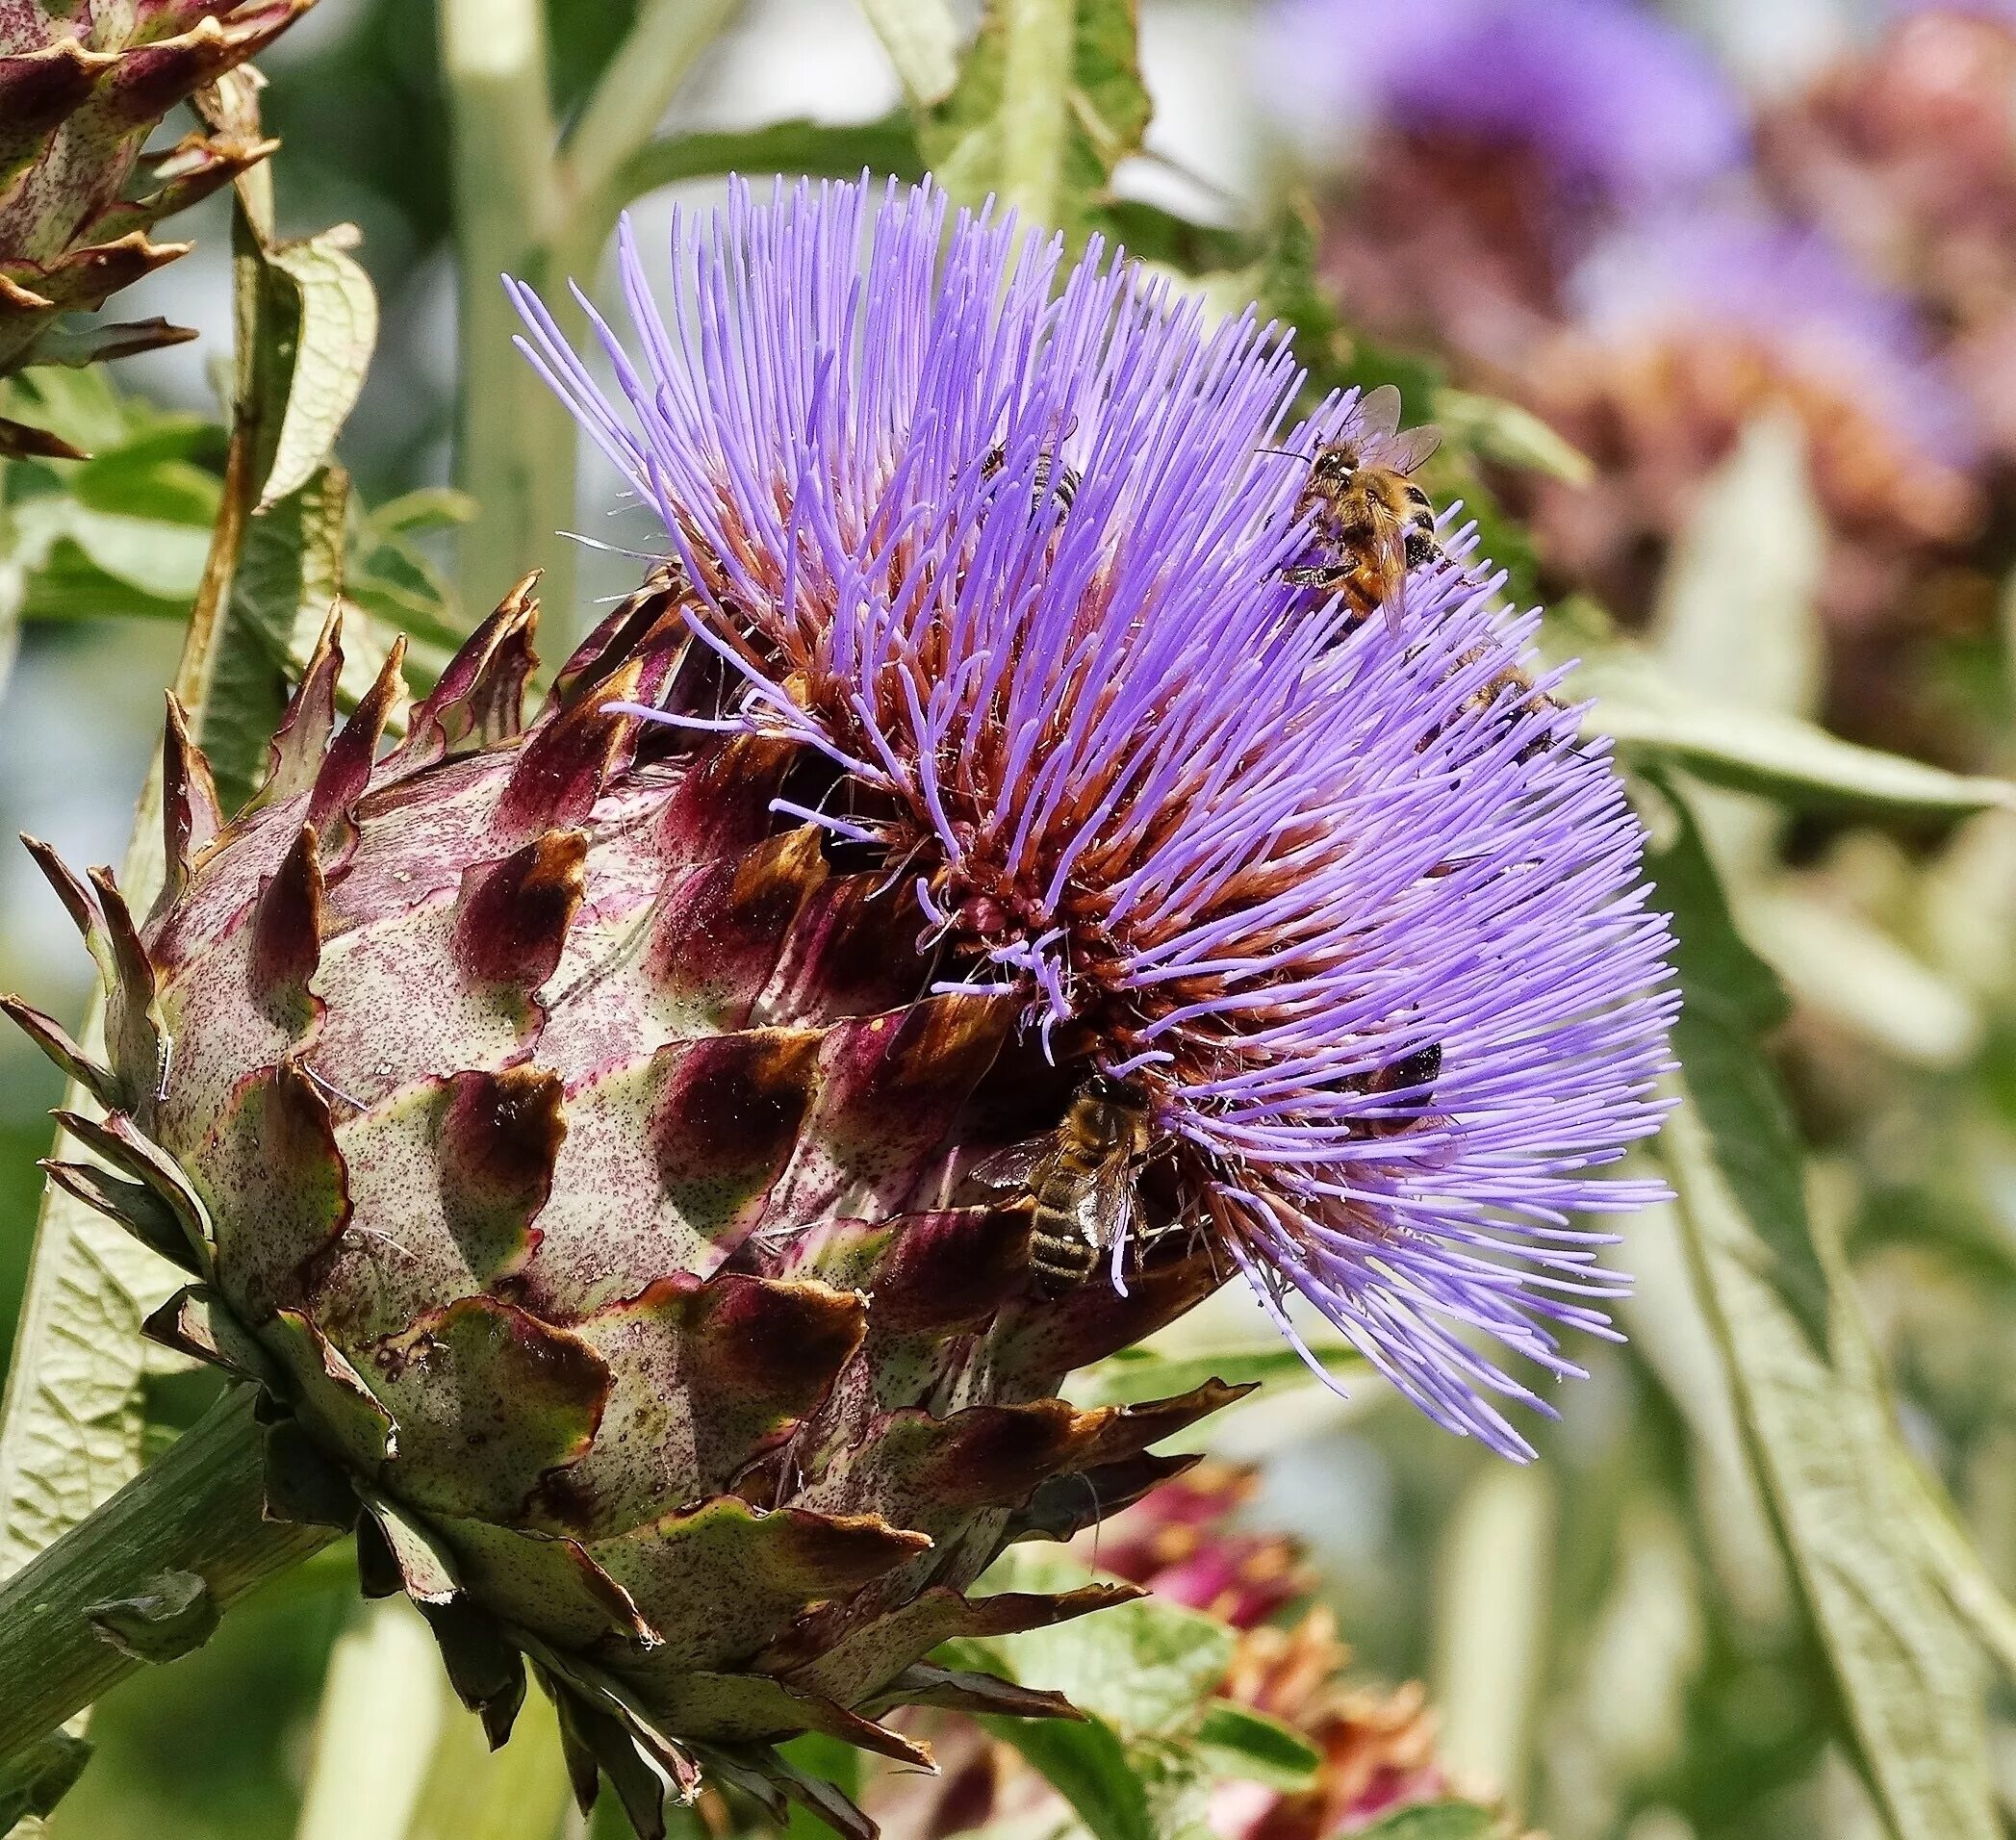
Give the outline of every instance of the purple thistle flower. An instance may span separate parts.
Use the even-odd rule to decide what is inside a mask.
[[[1403,631],[1372,619],[1339,644],[1334,612],[1281,575],[1308,539],[1294,509],[1307,469],[1265,448],[1309,452],[1350,422],[1348,397],[1288,426],[1300,374],[1284,344],[1251,313],[1215,324],[1139,268],[1093,250],[1061,275],[1061,252],[987,212],[955,220],[935,189],[802,186],[761,205],[741,186],[710,223],[675,222],[670,309],[660,309],[627,225],[620,263],[634,348],[595,320],[618,388],[601,390],[529,290],[514,286],[535,362],[656,512],[710,613],[696,628],[742,671],[742,695],[711,722],[795,739],[837,769],[811,820],[883,847],[954,976],[1017,984],[1046,1040],[1142,1085],[1195,1216],[1301,1345],[1283,1305],[1298,1289],[1389,1378],[1441,1422],[1511,1455],[1530,1454],[1491,1396],[1550,1408],[1471,1347],[1472,1329],[1562,1374],[1556,1328],[1610,1333],[1598,1304],[1624,1288],[1572,1214],[1639,1206],[1658,1186],[1597,1174],[1656,1127],[1672,996],[1663,988],[1668,936],[1639,876],[1641,833],[1601,749],[1575,743],[1573,712],[1497,683],[1535,624],[1497,613],[1492,582],[1448,567],[1411,583]]]
[[[1907,298],[1868,276],[1824,233],[1732,207],[1699,207],[1655,214],[1611,235],[1590,251],[1568,284],[1570,304],[1581,323],[1603,344],[1620,345],[1659,338],[1738,334],[1771,355],[1776,364],[1927,459],[1962,471],[1978,463],[1983,440],[1972,409],[1930,345],[1925,326]]]
[[[1693,187],[1740,162],[1746,141],[1742,106],[1734,87],[1697,40],[1647,9],[1620,0],[1278,0],[1261,38],[1263,87],[1314,140],[1331,142],[1382,124],[1530,145],[1546,157],[1559,180],[1588,185],[1625,205]]]

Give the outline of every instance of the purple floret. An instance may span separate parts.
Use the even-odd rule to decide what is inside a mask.
[[[1548,1406],[1471,1346],[1471,1328],[1563,1374],[1555,1328],[1609,1333],[1598,1303],[1624,1289],[1572,1214],[1634,1208],[1659,1189],[1605,1171],[1658,1124],[1669,1016],[1666,930],[1640,877],[1641,832],[1602,750],[1575,742],[1575,713],[1502,679],[1535,625],[1503,615],[1478,569],[1416,571],[1397,632],[1376,618],[1342,636],[1338,610],[1282,577],[1310,534],[1295,513],[1308,452],[1350,422],[1348,397],[1290,423],[1300,374],[1283,342],[1252,315],[1215,322],[1139,268],[1091,252],[1061,276],[1061,251],[987,214],[955,219],[936,190],[802,185],[761,204],[740,186],[720,217],[674,225],[674,287],[661,309],[627,228],[620,248],[632,347],[597,322],[618,387],[602,391],[523,288],[530,352],[603,449],[654,506],[708,608],[695,627],[737,663],[747,688],[720,723],[797,738],[840,766],[847,794],[804,816],[883,842],[967,977],[1015,984],[1044,1035],[1091,1029],[1105,1069],[1141,1081],[1200,1222],[1275,1309],[1296,1289],[1436,1419],[1515,1456],[1529,1452],[1489,1396]]]
[[[1346,140],[1381,125],[1530,146],[1544,156],[1564,182],[1589,184],[1616,202],[1630,204],[1691,188],[1740,162],[1746,143],[1743,106],[1735,88],[1699,41],[1645,7],[1615,0],[1277,0],[1262,33],[1259,82],[1269,96],[1319,141]]]

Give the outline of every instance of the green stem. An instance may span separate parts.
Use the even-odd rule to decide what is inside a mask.
[[[575,434],[569,417],[512,345],[517,321],[499,280],[508,272],[548,293],[553,280],[539,238],[556,216],[552,156],[556,136],[549,98],[544,13],[539,0],[441,0],[441,42],[450,106],[460,284],[461,408],[457,460],[457,481],[475,499],[478,514],[461,532],[458,576],[465,608],[472,616],[495,604],[520,575],[535,566],[547,571],[543,598],[560,640],[572,610],[573,545],[557,533],[574,522]]]
[[[732,19],[742,0],[647,0],[638,18],[609,64],[567,141],[556,178],[547,239],[555,248],[565,246],[577,209],[602,199],[633,152],[653,139],[662,117],[703,50]],[[614,201],[619,210],[627,198]]]
[[[1003,0],[1001,14],[1004,35],[1000,190],[1003,201],[1015,206],[1025,223],[1045,227],[1055,222],[1069,131],[1069,85],[1059,81],[1059,71],[1070,69],[1076,22],[1074,0]]]
[[[0,1588],[0,1765],[14,1758],[144,1663],[102,1637],[89,1613],[93,1607],[143,1597],[168,1573],[201,1577],[213,1605],[220,1612],[337,1538],[332,1529],[266,1521],[261,1439],[250,1389],[235,1389],[160,1458]],[[157,1658],[171,1658],[172,1641],[157,1650]],[[196,1647],[200,1633],[180,1646]]]

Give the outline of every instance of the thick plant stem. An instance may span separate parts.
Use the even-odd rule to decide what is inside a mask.
[[[1000,194],[1031,225],[1046,226],[1055,222],[1069,131],[1067,86],[1058,81],[1058,71],[1070,68],[1076,19],[1075,0],[1008,0],[1001,13],[1005,36],[1001,110],[1005,140],[1000,162]]]
[[[332,1529],[265,1520],[261,1437],[250,1389],[235,1389],[159,1459],[0,1588],[0,1765],[13,1758],[146,1662],[196,1647],[209,1628],[210,1615],[188,1615],[188,1577],[200,1578],[214,1611],[221,1611],[339,1537]],[[126,1646],[116,1647],[101,1633],[92,1612],[127,1632]],[[171,1619],[153,1614],[156,1597],[173,1597],[181,1610]],[[163,1581],[187,1587],[178,1597]]]
[[[567,141],[554,190],[555,217],[547,227],[547,242],[556,248],[566,247],[577,211],[585,206],[603,216],[610,211],[605,196],[631,156],[652,139],[663,115],[701,55],[737,13],[742,0],[648,0]],[[618,210],[627,199],[616,198]]]
[[[572,544],[558,533],[574,523],[575,431],[568,416],[511,344],[517,324],[500,281],[505,272],[549,290],[540,228],[552,220],[554,126],[549,98],[544,14],[540,0],[441,0],[441,40],[451,109],[455,202],[459,243],[459,344],[463,364],[456,477],[479,508],[462,533],[458,575],[464,606],[487,609],[534,566],[545,570],[544,601],[564,622],[572,607]]]

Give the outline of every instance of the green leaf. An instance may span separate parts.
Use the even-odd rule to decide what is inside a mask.
[[[1225,1699],[1210,1704],[1193,1741],[1201,1763],[1214,1778],[1255,1781],[1288,1794],[1299,1793],[1313,1786],[1321,1763],[1320,1753],[1297,1731],[1280,1720]]]
[[[0,416],[50,432],[71,447],[90,453],[118,444],[129,432],[129,410],[101,368],[78,370],[59,367],[32,367],[10,377],[0,388]]]
[[[1738,937],[1691,816],[1675,800],[1656,816],[1663,840],[1650,864],[1661,901],[1674,911],[1675,959],[1685,1005],[1675,1030],[1677,1105],[1661,1139],[1694,1273],[1776,1532],[1841,1695],[1847,1735],[1896,1840],[1988,1840],[2000,1830],[1993,1814],[1981,1711],[1966,1643],[1935,1582],[1901,1480],[1899,1448],[1850,1287],[1822,1254],[1805,1213],[1799,1143],[1786,1103],[1758,1041],[1786,1012],[1776,982]]]
[[[1055,1627],[961,1646],[982,1651],[981,1670],[1005,1673],[1022,1684],[1059,1690],[1081,1709],[1104,1720],[1127,1737],[1191,1733],[1230,1666],[1237,1639],[1227,1624],[1151,1595],[1103,1610],[1095,1616]],[[1088,1583],[1093,1575],[1056,1548],[1013,1547],[989,1573],[989,1584],[1019,1591],[1059,1592]]]
[[[339,433],[360,395],[376,341],[378,315],[376,297],[367,273],[347,252],[359,239],[353,226],[340,225],[310,240],[274,246],[267,254],[271,268],[292,284],[298,312],[298,330],[292,357],[292,372],[277,441],[257,505],[261,513],[307,484],[329,459]]]
[[[62,564],[73,577],[89,569],[115,583],[109,598],[165,602],[186,611],[201,580],[209,544],[207,527],[95,509],[76,498],[49,497],[33,499],[17,508],[16,521],[24,546],[53,560],[58,543],[72,545],[76,553]],[[42,600],[31,589],[28,605],[32,612],[42,611]]]
[[[1442,387],[1429,399],[1427,418],[1440,425],[1448,438],[1481,458],[1508,466],[1540,472],[1575,485],[1588,484],[1595,472],[1590,459],[1537,416],[1518,404],[1496,397]]]
[[[813,1732],[780,1747],[781,1754],[796,1768],[832,1785],[851,1800],[858,1799],[861,1790],[863,1753],[850,1743]],[[790,1840],[829,1840],[830,1829],[802,1804],[793,1802],[785,1831]]]
[[[1914,1511],[1934,1570],[1954,1609],[1983,1649],[1993,1657],[2006,1676],[2016,1680],[2016,1607],[1994,1577],[1943,1487],[1917,1462],[1908,1462],[1908,1478],[1914,1498]]]
[[[901,111],[862,124],[830,124],[804,118],[788,119],[752,130],[696,133],[665,138],[642,147],[625,163],[617,178],[616,194],[625,201],[667,185],[689,179],[753,170],[814,176],[855,177],[864,169],[911,180],[921,178],[925,169],[912,124]]]
[[[1316,1385],[1315,1375],[1293,1348],[1279,1341],[1266,1344],[1243,1344],[1207,1353],[1167,1355],[1151,1348],[1127,1349],[1078,1371],[1071,1388],[1072,1397],[1086,1408],[1178,1396],[1214,1378],[1231,1385],[1263,1384],[1275,1391],[1303,1384]],[[1372,1383],[1373,1375],[1364,1358],[1342,1342],[1318,1339],[1311,1344],[1327,1370],[1344,1381]]]
[[[1095,1840],[1166,1840],[1152,1818],[1146,1789],[1118,1735],[1102,1721],[1090,1717],[1083,1723],[989,1717],[980,1720],[990,1735],[1015,1749],[1070,1804]]]
[[[325,468],[302,488],[251,521],[224,613],[226,634],[200,733],[226,811],[239,809],[264,777],[269,739],[277,727],[292,678],[342,591],[347,506],[347,477],[337,468]],[[366,663],[346,633],[345,677]]]
[[[139,1470],[144,1449],[143,1380],[150,1369],[140,1323],[173,1290],[174,1270],[109,1221],[52,1186],[44,1193],[0,1420],[0,1578],[11,1574],[99,1505]],[[248,526],[257,481],[270,472],[265,446],[280,416],[297,325],[275,288],[263,252],[263,174],[253,174],[238,189],[233,239],[238,331],[231,460],[209,564],[194,602],[175,686],[200,726],[214,687],[241,668],[246,636],[221,616]],[[119,881],[132,906],[144,912],[163,871],[159,759],[140,801]],[[46,404],[61,402],[71,426],[95,419],[101,435],[117,440],[127,422],[106,387],[89,371],[34,380]],[[78,1035],[89,1052],[102,1038],[102,1004],[95,1001]],[[89,1112],[91,1095],[73,1086],[65,1103]]]
[[[402,1597],[361,1605],[330,1654],[294,1840],[407,1840],[414,1814],[425,1790],[431,1761],[447,1750],[459,1765],[467,1760],[447,1727],[472,1722],[449,1701],[435,1643],[421,1619]]]
[[[958,25],[946,0],[860,0],[862,11],[881,41],[912,108],[922,111],[932,108],[949,96],[958,78]]]
[[[421,487],[381,503],[370,512],[365,522],[372,532],[387,536],[407,536],[458,527],[474,520],[478,509],[469,495],[448,487]]]
[[[0,1834],[10,1833],[23,1821],[49,1815],[78,1778],[91,1755],[90,1744],[65,1730],[57,1730],[0,1769]]]
[[[2003,779],[1959,775],[1925,763],[1842,741],[1809,721],[1780,712],[1738,707],[1715,692],[1692,692],[1663,677],[1648,658],[1619,652],[1589,663],[1569,680],[1572,693],[1596,699],[1586,725],[1590,732],[1612,736],[1627,762],[1682,767],[1702,780],[1802,807],[1858,807],[1902,814],[1959,814],[2016,805],[2016,785]]]
[[[961,203],[977,204],[990,192],[1016,209],[1026,222],[1062,231],[1076,242],[1089,226],[1095,207],[1107,200],[1111,174],[1122,160],[1139,151],[1152,106],[1138,72],[1135,10],[1129,0],[989,0],[954,89],[941,104],[920,118],[919,137],[928,163],[947,191]]]
[[[1493,1810],[1470,1803],[1445,1801],[1402,1809],[1363,1831],[1360,1840],[1487,1840],[1504,1827],[1502,1818]]]

